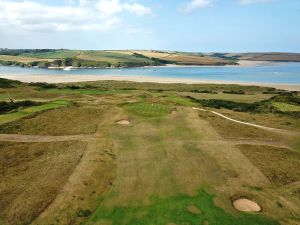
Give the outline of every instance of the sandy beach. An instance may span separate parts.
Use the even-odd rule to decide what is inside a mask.
[[[261,86],[272,87],[285,90],[294,91],[300,91],[300,84],[294,84],[262,83],[257,83],[234,81],[210,80],[199,79],[177,78],[150,77],[146,76],[129,76],[107,75],[47,75],[19,75],[21,74],[15,75],[12,74],[8,75],[0,75],[1,78],[4,78],[28,83],[33,82],[60,83],[84,82],[89,81],[102,81],[106,80],[123,81],[143,82],[166,83],[178,83],[195,84],[199,83],[204,84],[202,83],[213,84],[229,84],[250,85],[254,85]]]

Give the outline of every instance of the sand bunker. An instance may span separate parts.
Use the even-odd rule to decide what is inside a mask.
[[[240,198],[234,201],[233,200],[233,205],[238,211],[247,212],[260,212],[262,210],[261,206],[257,203],[253,201],[246,198]]]
[[[188,212],[192,213],[193,214],[197,215],[202,213],[200,209],[193,205],[191,205],[187,207]]]
[[[126,120],[121,120],[116,123],[119,125],[130,125],[130,122]]]

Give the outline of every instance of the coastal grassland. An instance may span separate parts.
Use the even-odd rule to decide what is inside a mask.
[[[221,100],[234,101],[244,103],[252,103],[260,101],[266,100],[274,96],[274,94],[265,94],[260,92],[256,93],[244,94],[228,94],[221,92],[217,93],[192,93],[188,92],[186,93],[180,93],[180,95],[185,96],[190,96],[196,99],[217,99]]]
[[[219,65],[236,64],[236,61],[233,59],[215,56],[211,56],[203,54],[180,52],[169,52],[147,51],[107,51],[85,50],[49,49],[32,50],[29,49],[25,50],[9,50],[3,51],[3,63],[9,65],[14,64],[24,66],[37,66],[45,68],[50,66],[55,67],[61,67],[63,62],[66,66],[87,67],[107,67],[111,66],[118,67],[139,67],[153,65],[178,64],[181,65]],[[41,61],[44,63],[36,63]],[[60,61],[59,63],[54,61]]]
[[[200,55],[190,55],[179,53],[181,54],[171,54],[163,58],[163,59],[176,62],[176,64],[183,65],[222,65],[235,64],[235,62],[233,61],[228,60],[219,58],[206,56]]]
[[[113,64],[120,63],[124,63],[128,62],[135,63],[145,63],[152,64],[153,62],[152,60],[145,57],[138,57],[134,55],[127,55],[113,52],[103,51],[86,51],[77,56],[79,57],[77,58],[81,59],[93,61],[97,61],[108,62]]]
[[[275,95],[277,93],[281,91],[274,88],[255,86],[256,85],[244,86],[233,84],[191,84],[175,83],[171,84],[159,83],[141,82],[121,81],[92,81],[90,82],[83,82],[73,83],[62,85],[59,87],[69,86],[73,84],[81,87],[82,88],[93,88],[111,90],[111,89],[120,90],[142,90],[154,92],[157,91],[161,92],[166,91],[187,92],[198,93],[203,92],[207,92],[209,93],[214,92],[235,91],[233,92],[243,90],[247,94],[263,93]]]
[[[69,101],[61,100],[55,100],[57,101],[50,102],[36,106],[26,107],[16,112],[14,112],[3,114],[0,115],[0,124],[4,124],[18,119],[32,115],[32,114],[47,110],[54,109],[70,105],[71,104]]]
[[[84,143],[76,141],[69,142],[45,143],[18,143],[0,142],[0,217],[3,225],[22,224],[28,224],[40,214],[56,197],[61,190],[81,158],[86,147]]]
[[[213,114],[210,112],[199,112],[198,114],[201,119],[204,119],[210,123],[215,129],[223,138],[232,139],[242,139],[240,140],[247,139],[252,139],[269,141],[276,140],[280,140],[284,137],[282,135],[257,128],[247,126],[230,121],[220,117],[220,116]],[[260,121],[252,121],[254,120],[250,121],[250,122],[255,123],[259,124]],[[232,111],[229,115],[233,115]],[[232,117],[235,118],[240,118],[238,117]],[[217,112],[221,112],[223,111],[219,111]],[[245,122],[249,122],[246,120]]]
[[[42,59],[62,59],[75,57],[76,55],[80,54],[80,51],[74,50],[57,50],[53,51],[37,53],[24,53],[19,56],[32,57]]]
[[[158,96],[160,97],[164,100],[163,101],[169,102],[174,104],[177,105],[193,106],[197,106],[196,105],[194,102],[187,98],[182,97],[176,93],[173,92],[172,94],[172,92],[170,93],[165,94],[162,96]]]
[[[80,162],[74,170],[68,181],[64,186],[51,205],[38,216],[32,224],[33,225],[64,224],[83,224],[92,213],[103,200],[106,195],[109,194],[112,189],[114,180],[116,175],[116,158],[113,144],[110,139],[108,131],[104,124],[103,124],[96,134],[97,138],[87,139],[87,148]],[[102,119],[107,122],[110,121],[111,117],[107,117]]]
[[[92,95],[106,95],[113,94],[122,93],[122,91],[106,90],[84,89],[74,89],[71,88],[67,89],[42,89],[39,91],[44,92],[58,94],[75,94]],[[123,93],[125,92],[127,91],[123,91]]]
[[[158,58],[162,60],[165,60],[181,65],[181,64],[186,65],[218,65],[235,64],[235,62],[221,58],[216,57],[212,57],[204,54],[197,54],[178,52],[172,52],[152,51],[136,51],[136,53],[144,55],[151,58]]]
[[[69,107],[64,107],[51,110],[18,120],[14,117],[14,121],[10,123],[1,125],[1,129],[2,133],[13,133],[37,135],[66,135],[87,134],[91,134],[95,133],[98,125],[103,119],[104,113],[104,108],[99,107],[99,108],[73,106]]]
[[[151,57],[163,59],[170,55],[171,54],[177,54],[175,53],[169,52],[153,51],[136,51],[137,53],[142,54],[148,57],[153,58]]]
[[[145,115],[141,116],[134,111],[126,110],[127,105],[123,105],[125,112],[133,126],[115,126],[112,131],[117,161],[117,175],[112,194],[105,197],[91,217],[87,224],[189,224],[201,224],[205,221],[210,224],[248,224],[273,224],[278,224],[271,219],[261,218],[265,215],[271,216],[275,209],[271,203],[276,196],[267,197],[261,196],[265,209],[262,216],[256,215],[251,216],[240,214],[233,210],[230,199],[233,194],[242,193],[257,197],[257,193],[244,187],[267,185],[267,181],[260,171],[249,162],[238,149],[231,144],[224,141],[210,124],[198,117],[196,112],[188,107],[176,106],[176,113],[151,117]],[[195,215],[187,210],[190,204],[198,208],[201,213]],[[201,185],[216,194],[212,204],[212,196],[203,190],[199,192]],[[227,162],[229,157],[234,163]],[[220,210],[221,205],[226,211]]]
[[[277,114],[267,113],[239,112],[222,108],[223,109],[219,109],[211,108],[211,110],[215,111],[229,117],[240,121],[252,123],[260,125],[274,128],[283,129],[294,131],[299,131],[300,127],[300,122],[298,118],[295,118],[288,115]],[[208,116],[214,116],[208,113],[207,113]]]
[[[288,53],[284,54],[280,53],[246,53],[242,54],[237,54],[237,57],[242,60],[262,61],[270,61],[287,62],[299,62],[300,60],[300,54],[294,53]],[[234,54],[233,55],[234,57]]]
[[[283,148],[279,148],[268,146],[243,145],[242,145],[238,146],[241,150],[254,165],[260,169],[271,182],[278,186],[285,185],[296,182],[300,181],[300,170],[299,172],[300,164],[300,152],[287,149]]]
[[[1,89],[10,88],[16,87],[21,85],[22,83],[22,82],[14,80],[10,80],[2,78],[0,78],[0,87]]]
[[[281,111],[286,112],[299,112],[300,110],[300,105],[295,105],[282,102],[274,102],[273,105]]]
[[[51,61],[53,60],[47,58],[43,59],[42,59],[37,56],[29,57],[31,56],[26,57],[28,56],[16,56],[4,55],[0,55],[0,63],[1,61],[6,62],[17,62],[26,63],[35,62],[44,61],[46,60],[50,62]]]
[[[252,104],[257,101],[268,101],[275,96],[272,102],[287,102],[291,99],[297,101],[294,95],[282,95],[282,91],[270,88],[251,86],[207,84],[165,84],[110,81],[98,81],[67,84],[19,84],[11,88],[0,88],[0,96],[14,96],[19,99],[46,101],[50,99],[65,99],[74,103],[67,107],[45,110],[0,126],[0,133],[22,136],[27,135],[59,136],[78,135],[79,141],[69,142],[79,152],[82,148],[77,145],[84,145],[84,152],[78,164],[70,170],[67,182],[63,181],[57,187],[59,191],[45,210],[35,213],[33,225],[73,225],[156,224],[170,225],[197,224],[203,225],[228,224],[280,224],[294,225],[300,211],[296,197],[299,185],[297,168],[300,160],[297,151],[300,144],[297,134],[300,128],[299,120],[291,115],[276,114],[272,112],[237,111],[223,108],[205,107],[205,109],[216,111],[237,120],[283,129],[278,132],[260,129],[236,123],[217,116],[209,112],[200,112],[191,107],[204,107],[198,102],[186,96],[192,95],[200,99],[218,99],[235,102],[235,104]],[[261,213],[242,213],[233,208],[231,200],[243,196],[255,201],[263,208]],[[33,145],[45,146],[37,143],[4,143],[3,148],[9,148],[5,154],[12,152],[16,149],[26,149]],[[41,204],[30,197],[27,201],[19,202],[19,208],[31,203],[32,208],[39,208]],[[59,173],[49,177],[36,174],[31,180],[46,179],[51,183]],[[53,143],[54,149],[64,154],[65,142]],[[34,173],[41,173],[49,169],[46,161],[45,166],[41,163]],[[63,157],[56,161],[62,167],[70,160]],[[30,171],[30,165],[19,172],[20,179],[26,171]],[[15,179],[10,173],[2,182]],[[0,213],[0,220],[6,222],[8,217]],[[31,186],[30,177],[21,184]],[[129,121],[127,125],[117,124],[121,120]],[[27,165],[25,160],[19,162],[18,166]],[[16,95],[18,90],[24,93],[24,97]],[[27,158],[18,151],[19,155],[14,157]],[[0,195],[0,202],[5,199],[5,195]],[[44,199],[39,195],[35,195],[35,199]],[[44,189],[36,185],[38,192]],[[21,224],[14,221],[8,225]],[[83,140],[88,143],[83,144],[79,140]],[[9,161],[2,157],[4,163]],[[278,161],[278,167],[274,164]],[[52,186],[47,184],[45,188]]]

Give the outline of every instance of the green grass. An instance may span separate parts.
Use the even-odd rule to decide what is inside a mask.
[[[58,100],[56,101],[55,101],[43,104],[44,105],[29,107],[25,108],[17,112],[0,115],[0,124],[2,124],[16,120],[34,113],[46,110],[58,108],[60,107],[69,105],[71,103],[68,101],[62,100]]]
[[[156,92],[151,92],[151,95],[155,97],[158,97],[166,101],[177,105],[192,106],[197,106],[197,104],[193,102],[193,101],[188,98],[181,96],[173,92],[162,92],[164,93]]]
[[[279,223],[275,221],[259,215],[241,213],[238,215],[233,215],[214,205],[213,196],[209,194],[206,191],[202,190],[195,196],[180,195],[164,199],[154,197],[149,205],[143,205],[123,207],[105,208],[104,206],[100,206],[91,217],[89,224],[97,224],[105,221],[108,222],[103,224],[121,225],[125,224],[136,225],[160,225],[173,224],[182,225],[186,224],[201,225],[205,224],[216,225],[279,225]],[[200,212],[199,214],[194,214],[187,209],[190,205],[198,208]]]
[[[281,111],[286,112],[300,112],[300,106],[290,104],[282,102],[273,102],[273,105]]]
[[[22,56],[33,57],[37,58],[54,59],[62,59],[70,57],[70,58],[74,57],[79,54],[79,51],[71,50],[55,50],[57,51],[52,51],[41,53],[25,53],[20,55]]]
[[[129,55],[125,54],[111,52],[99,51],[84,51],[82,55],[79,56],[79,58],[86,59],[86,60],[103,61],[115,63],[122,62],[130,62],[141,63],[143,62],[150,63],[154,62],[152,60],[145,58],[140,58],[133,55]]]
[[[126,104],[125,107],[128,111],[137,115],[147,117],[158,117],[167,115],[170,112],[171,108],[169,105],[160,104],[156,103],[136,103],[134,104]]]

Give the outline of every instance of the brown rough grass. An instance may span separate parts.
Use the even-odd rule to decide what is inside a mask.
[[[14,143],[0,142],[0,211],[4,224],[26,224],[30,222],[44,210],[55,198],[58,193],[67,181],[69,177],[80,160],[85,149],[86,145],[81,142],[73,141],[52,143]]]
[[[32,135],[64,135],[87,134],[91,134],[95,133],[98,125],[103,119],[103,110],[98,108],[72,107],[67,108],[61,108],[44,112],[36,115],[30,118],[26,118],[15,121],[11,123],[5,124],[1,127],[1,133],[14,133]]]
[[[300,153],[288,149],[282,148],[277,148],[269,146],[242,145],[239,146],[239,147],[244,155],[246,155],[249,160],[261,171],[262,171],[269,180],[273,183],[277,185],[286,185],[295,182],[300,181]]]
[[[4,55],[0,55],[0,60],[7,61],[15,61],[19,62],[26,63],[37,61],[52,61],[54,60],[48,59],[44,59],[36,58],[21,56],[14,56]]]
[[[208,121],[223,138],[227,139],[246,140],[253,139],[263,141],[279,141],[283,139],[283,136],[272,132],[253,127],[247,126],[230,121],[213,114],[209,112],[199,112],[199,117]]]

